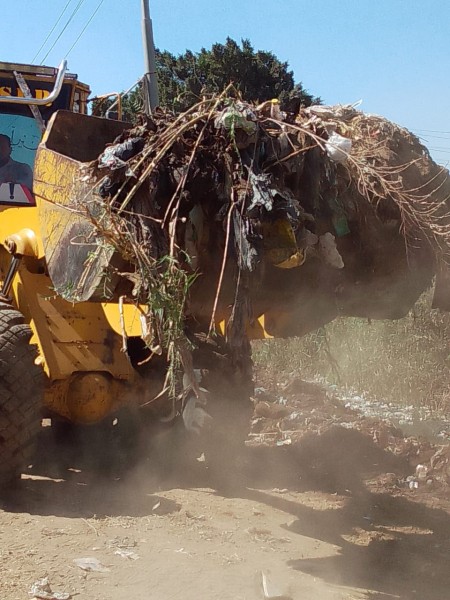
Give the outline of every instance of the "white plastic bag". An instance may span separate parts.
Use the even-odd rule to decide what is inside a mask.
[[[320,252],[326,264],[330,266],[335,268],[340,269],[344,268],[344,263],[342,257],[339,252],[336,245],[335,236],[329,232],[327,232],[319,237],[319,244]]]
[[[352,145],[352,139],[346,138],[335,132],[333,132],[329,137],[329,138],[325,145],[328,156],[335,162],[342,163],[346,162],[351,151]]]

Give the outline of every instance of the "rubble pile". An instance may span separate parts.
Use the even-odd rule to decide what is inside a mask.
[[[256,388],[254,400],[254,413],[248,445],[289,446],[302,443],[302,440],[315,435],[320,445],[320,439],[332,430],[340,429],[355,430],[368,437],[375,446],[396,457],[403,459],[408,466],[409,474],[401,478],[391,473],[391,484],[411,489],[445,487],[450,486],[450,444],[437,444],[423,437],[407,436],[392,423],[381,418],[368,418],[359,411],[349,408],[339,395],[325,386],[315,382],[304,381],[296,377],[282,386],[274,393],[264,388]]]
[[[142,125],[125,132],[100,155],[90,179],[95,183],[95,209],[90,213],[101,229],[100,208],[108,209],[110,215],[122,216],[132,227],[142,250],[157,260],[180,248],[190,255],[195,269],[205,242],[202,237],[203,230],[219,222],[222,235],[228,233],[230,247],[241,270],[255,272],[267,263],[284,268],[300,266],[310,251],[318,253],[331,267],[342,268],[344,264],[334,241],[350,233],[352,224],[363,219],[377,219],[401,230],[406,238],[416,239],[420,231],[446,249],[450,229],[446,200],[450,191],[447,171],[434,164],[424,146],[408,131],[379,117],[365,115],[349,106],[311,106],[294,115],[281,112],[276,101],[254,106],[223,96],[200,103],[180,116],[160,111]],[[128,247],[125,232],[119,227],[108,236],[119,246]],[[138,259],[131,250],[129,258]]]
[[[91,192],[72,208],[85,214],[93,228],[88,240],[97,240],[98,252],[87,255],[77,284],[65,293],[68,300],[89,300],[92,293],[82,289],[93,273],[102,273],[101,292],[103,299],[118,297],[148,306],[148,346],[187,363],[186,328],[193,328],[207,334],[217,330],[220,322],[227,323],[224,331],[235,363],[247,362],[249,346],[245,329],[264,314],[272,336],[301,335],[341,315],[394,318],[404,315],[431,281],[439,260],[444,264],[450,235],[448,172],[435,164],[417,138],[404,129],[381,118],[363,114],[351,106],[317,106],[301,109],[299,114],[283,113],[275,100],[257,106],[243,102],[229,87],[222,95],[204,99],[181,116],[159,110],[117,138],[82,175]]]

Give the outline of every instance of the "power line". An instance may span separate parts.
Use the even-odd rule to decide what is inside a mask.
[[[420,137],[422,139],[430,138],[437,139],[450,140],[450,135],[444,136],[433,135],[427,134],[419,134],[416,132],[419,138]]]
[[[57,20],[54,24],[44,41],[41,45],[39,49],[36,53],[31,62],[32,63],[34,62],[49,39],[59,23],[67,9],[73,0],[68,0],[64,8],[60,14]]]
[[[439,142],[436,142],[435,139],[431,140],[421,136],[418,136],[418,138],[422,143],[431,144],[439,144]],[[434,148],[445,149],[449,149],[450,147],[450,146],[446,145],[444,146],[437,146]],[[450,138],[440,138],[438,139],[442,139],[448,142],[450,142]]]
[[[431,133],[446,134],[450,135],[450,131],[433,130],[423,129],[415,129],[415,131],[420,132]]]
[[[69,25],[72,21],[78,11],[81,7],[85,0],[79,0],[79,1],[74,10],[67,21],[60,33],[52,45],[43,59],[42,58],[41,65],[44,62],[59,40]]]
[[[104,2],[104,0],[100,0],[96,8],[89,19],[77,38],[70,48],[68,52],[66,53],[65,58],[67,58],[70,53],[76,45],[95,16]]]
[[[431,148],[431,147],[427,149],[430,151],[439,153],[450,154],[450,147],[449,149],[435,148]]]

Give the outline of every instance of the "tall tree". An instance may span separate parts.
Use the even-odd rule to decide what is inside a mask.
[[[308,105],[320,102],[320,98],[315,98],[304,89],[301,83],[295,83],[293,72],[288,69],[288,63],[280,61],[271,51],[255,51],[249,40],[242,40],[241,46],[228,37],[225,44],[215,43],[210,50],[203,49],[197,54],[189,50],[177,57],[167,51],[156,51],[157,69],[161,105],[177,111],[184,110],[198,101],[203,94],[220,92],[231,82],[241,93],[245,100],[259,102],[278,97],[283,106],[289,103]]]
[[[200,100],[203,94],[220,93],[231,82],[242,94],[243,99],[252,102],[261,102],[275,98],[279,99],[281,106],[295,112],[301,105],[305,106],[321,103],[320,98],[313,96],[304,89],[301,82],[295,82],[293,72],[289,70],[287,62],[282,62],[271,52],[254,50],[249,40],[242,40],[240,45],[228,37],[225,44],[215,43],[210,50],[202,49],[198,54],[188,50],[183,54],[176,56],[167,51],[156,50],[157,73],[159,88],[160,105],[180,113]],[[142,86],[138,86],[130,93],[123,97],[123,116],[125,120],[134,121],[137,114],[143,110]],[[113,100],[107,100],[93,105],[97,108],[97,114],[104,115]]]

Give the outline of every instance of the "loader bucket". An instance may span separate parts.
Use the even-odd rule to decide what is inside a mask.
[[[114,259],[114,248],[100,237],[87,213],[92,211],[95,201],[93,193],[96,186],[86,176],[88,164],[97,158],[107,144],[112,142],[131,124],[65,111],[58,111],[52,117],[37,152],[34,171],[34,190],[37,201],[40,227],[48,270],[55,292],[73,302],[92,300],[104,301],[111,298],[115,282],[106,278],[106,268]]]

